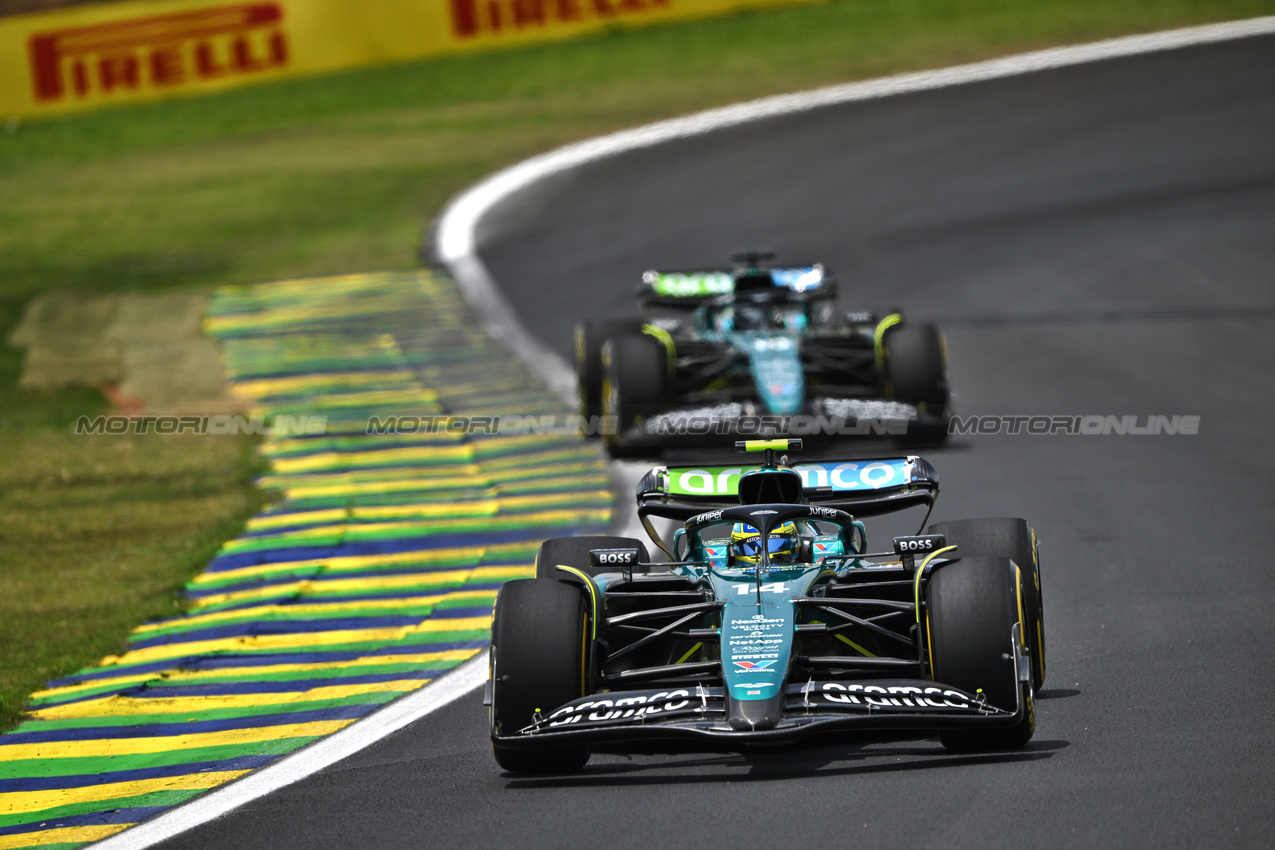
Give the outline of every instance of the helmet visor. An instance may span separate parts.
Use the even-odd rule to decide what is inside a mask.
[[[771,534],[765,542],[769,554],[790,551],[793,547],[792,539],[789,535],[779,534]],[[761,555],[762,543],[761,537],[753,536],[737,542],[737,554],[747,557],[757,557]]]

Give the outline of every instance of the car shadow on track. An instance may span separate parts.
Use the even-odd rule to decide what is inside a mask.
[[[651,784],[705,784],[879,774],[991,764],[1028,762],[1046,760],[1071,743],[1063,740],[1034,740],[1022,749],[974,754],[950,754],[936,741],[913,741],[888,746],[855,744],[791,751],[738,755],[598,756],[580,773],[562,776],[529,777],[507,774],[509,790],[555,787],[637,786]]]
[[[1034,695],[1037,700],[1063,699],[1078,696],[1082,693],[1080,690],[1072,688],[1057,688],[1041,690]]]

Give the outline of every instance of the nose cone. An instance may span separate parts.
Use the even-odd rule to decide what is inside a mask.
[[[784,694],[782,692],[772,698],[756,700],[736,700],[728,692],[727,707],[729,726],[736,731],[757,731],[775,728],[782,718]]]
[[[800,412],[804,403],[804,375],[800,363],[797,340],[786,336],[775,336],[756,339],[750,352],[750,366],[760,399],[771,414],[788,415]]]

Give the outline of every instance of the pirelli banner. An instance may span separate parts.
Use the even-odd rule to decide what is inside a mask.
[[[135,0],[0,18],[0,117],[66,113],[134,101],[195,94],[280,78],[498,47],[566,38],[613,26],[632,26],[702,17],[746,7],[795,4],[804,0],[358,0],[276,0],[234,3],[184,0]]]

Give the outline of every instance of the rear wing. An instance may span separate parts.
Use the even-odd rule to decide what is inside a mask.
[[[938,473],[926,460],[916,456],[870,460],[801,462],[789,467],[802,477],[801,501],[808,504],[839,509],[858,517],[876,516],[916,506],[932,507],[939,491]],[[655,467],[639,483],[636,496],[639,519],[646,525],[646,517],[655,516],[683,522],[704,511],[738,505],[738,484],[741,475],[755,466]]]
[[[645,271],[635,294],[641,304],[690,309],[717,298],[734,294],[734,278],[730,272],[718,270],[658,271]],[[790,297],[808,301],[835,298],[837,293],[837,282],[820,264],[810,266],[774,268],[768,270],[776,288],[787,291]]]

